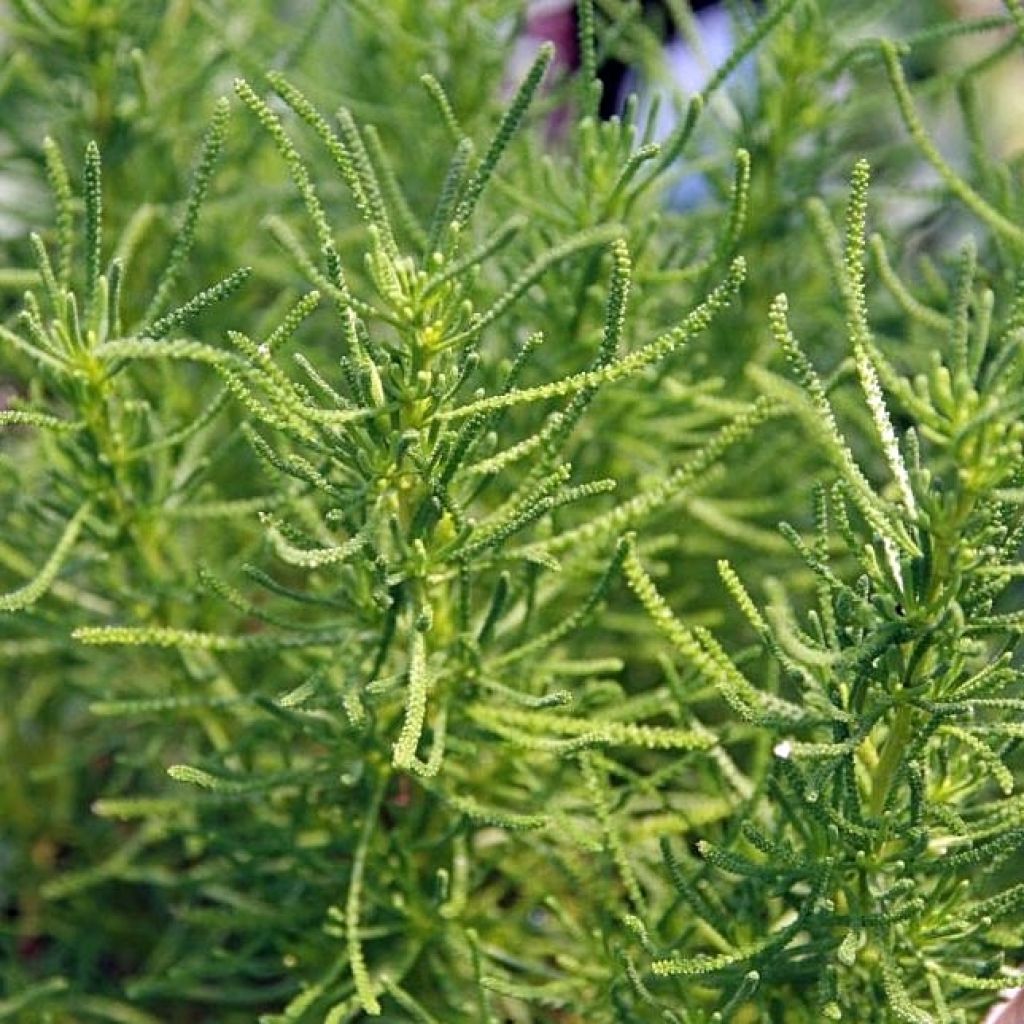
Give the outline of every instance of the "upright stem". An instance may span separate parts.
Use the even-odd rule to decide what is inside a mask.
[[[911,734],[912,710],[910,704],[903,704],[898,708],[891,730],[873,774],[869,807],[872,815],[876,817],[882,814],[893,782]]]

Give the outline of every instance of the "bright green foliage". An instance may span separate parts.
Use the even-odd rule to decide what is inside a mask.
[[[508,81],[524,5],[454,0],[333,4],[47,4],[11,3],[0,140],[53,201],[50,221],[29,204],[15,218],[54,227],[5,245],[0,571],[1,734],[7,770],[0,777],[0,1021],[331,1021],[807,1024],[824,1020],[978,1024],[1024,960],[1020,552],[1024,537],[1024,255],[1020,165],[989,158],[979,112],[991,65],[1020,58],[1021,5],[974,22],[943,21],[930,5],[793,0],[731,5],[737,50],[697,97],[680,97],[674,133],[656,142],[655,113],[632,99],[618,118],[600,121],[595,68],[615,55],[658,77],[656,27],[637,4],[582,0],[577,13],[581,72],[568,75],[545,45]],[[932,100],[950,94],[963,114],[966,170],[932,126]],[[665,206],[674,181],[701,172],[706,196],[687,210]],[[947,48],[962,35],[990,41],[973,65],[953,64]],[[927,172],[935,188],[909,211],[901,194]],[[664,8],[684,39],[696,31],[689,5]]]
[[[723,1000],[746,985],[752,971],[765,982],[777,974],[796,986],[815,986],[820,1017],[853,1018],[884,992],[896,1021],[949,1020],[952,1005],[982,1014],[992,988],[1011,983],[1004,969],[1020,949],[1020,883],[999,882],[998,869],[1019,856],[1023,837],[1011,763],[1019,726],[1021,676],[1012,656],[1021,624],[1011,594],[1023,524],[1015,491],[1023,468],[1022,429],[1016,422],[993,423],[992,415],[1022,387],[1014,295],[1008,296],[1006,331],[950,333],[945,357],[933,360],[933,385],[906,380],[873,345],[862,300],[867,166],[856,166],[838,273],[842,285],[859,378],[893,482],[890,498],[875,498],[835,428],[826,393],[788,328],[784,295],[772,305],[772,332],[801,377],[811,430],[835,464],[840,478],[818,502],[818,533],[810,543],[789,527],[785,533],[818,582],[815,606],[802,627],[781,588],[762,616],[730,565],[722,562],[722,576],[798,704],[781,707],[750,686],[709,637],[674,620],[634,552],[626,562],[630,583],[681,657],[721,689],[763,733],[774,759],[728,846],[700,842],[701,875],[720,878],[719,894],[741,934],[755,920],[766,937],[751,943],[725,935],[728,951],[661,956],[650,964],[656,976],[713,978]],[[875,369],[877,363],[909,422],[905,450],[896,440]],[[960,291],[975,301],[971,260]],[[680,885],[680,896],[699,891],[697,874]],[[702,918],[710,909],[691,903],[690,913]]]

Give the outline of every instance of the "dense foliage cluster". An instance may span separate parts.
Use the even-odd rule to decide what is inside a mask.
[[[576,72],[547,44],[522,57],[526,5],[495,0],[252,1],[11,0],[0,24],[0,515],[0,902],[0,1021],[287,1022],[806,1024],[823,1020],[979,1024],[1024,963],[1024,665],[1024,423],[1024,169],[985,134],[993,71],[1024,56],[1024,4],[970,21],[929,2],[801,0],[729,4],[735,51],[692,97],[663,92],[659,16],[634,0],[579,0]],[[597,70],[613,58],[632,66],[644,92],[602,119]],[[672,0],[660,18],[700,51],[690,5]]]

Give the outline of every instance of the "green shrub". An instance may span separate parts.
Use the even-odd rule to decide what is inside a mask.
[[[583,0],[578,9],[581,72],[554,69],[544,46],[518,84],[505,79],[524,15],[521,5],[461,0],[293,5],[18,3],[4,24],[0,135],[18,189],[52,193],[53,214],[18,202],[0,274],[4,384],[0,626],[4,771],[0,779],[0,1019],[153,1021],[678,1022],[980,1022],[1024,957],[1020,552],[1024,536],[1024,198],[1019,160],[996,159],[984,132],[992,66],[1021,59],[1024,12],[956,22],[929,5],[792,0],[730,5],[740,41],[728,67],[751,67],[758,88],[741,97],[724,70],[680,106],[674,134],[654,143],[653,113],[635,102],[601,122],[594,68],[614,55],[659,78],[656,26],[638,4]],[[688,211],[665,206],[670,184],[699,171],[710,195]],[[665,4],[684,35],[692,28],[687,4]],[[974,57],[950,56],[961,37],[980,41]]]

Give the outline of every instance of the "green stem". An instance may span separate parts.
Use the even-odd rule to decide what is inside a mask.
[[[872,777],[871,794],[869,807],[872,816],[877,817],[882,814],[897,771],[900,765],[906,746],[910,739],[912,720],[912,707],[908,704],[903,704],[898,709],[890,732]]]
[[[357,995],[365,1012],[372,1016],[378,1016],[381,1010],[376,993],[376,987],[367,969],[359,933],[363,877],[368,850],[389,776],[387,769],[382,769],[375,784],[353,860],[345,912],[346,941],[350,967]]]
[[[111,394],[109,381],[102,366],[91,359],[86,366],[89,377],[89,393],[85,400],[84,417],[97,449],[109,468],[110,480],[108,499],[111,503],[114,519],[120,526],[125,536],[129,537],[150,579],[155,582],[167,576],[168,566],[158,541],[139,515],[139,503],[128,473],[128,452],[115,419],[117,408],[117,396]]]

